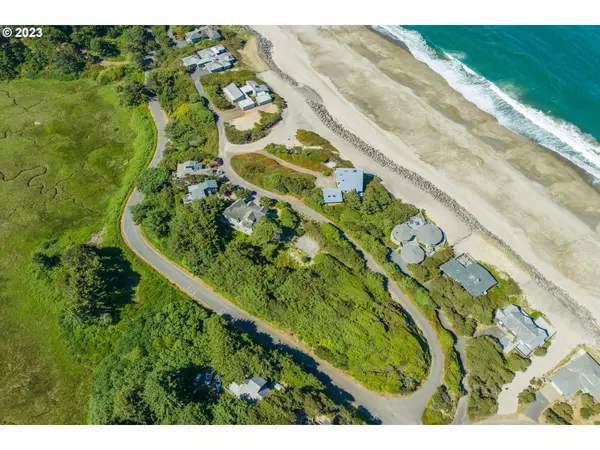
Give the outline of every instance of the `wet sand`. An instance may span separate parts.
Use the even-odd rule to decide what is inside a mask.
[[[600,242],[598,227],[600,220],[600,196],[580,173],[555,154],[500,126],[494,117],[480,110],[447,85],[445,81],[400,46],[365,27],[257,27],[274,45],[274,59],[282,69],[319,96],[332,115],[345,127],[398,163],[418,173],[448,193],[481,221],[485,227],[508,243],[522,257],[574,298],[578,304],[566,305],[543,290],[508,256],[497,262],[493,255],[502,251],[475,234],[467,237],[452,232],[460,229],[439,204],[421,195],[429,214],[446,230],[451,242],[461,241],[461,245],[476,257],[500,267],[519,279],[533,307],[545,311],[557,329],[561,330],[564,349],[578,341],[594,341],[598,330],[579,320],[573,312],[577,308],[589,310],[596,319],[600,318]],[[419,196],[402,181],[385,170],[374,169],[397,196],[412,202]],[[370,167],[374,164],[347,145],[337,144],[342,152],[356,163]]]

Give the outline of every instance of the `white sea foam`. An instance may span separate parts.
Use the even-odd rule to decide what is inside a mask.
[[[451,54],[438,52],[429,45],[418,32],[398,26],[374,26],[375,30],[404,43],[416,59],[424,63],[444,78],[450,86],[459,92],[468,100],[483,110],[495,116],[501,125],[523,136],[560,154],[596,178],[596,182],[600,182],[600,145],[592,136],[582,132],[576,125],[551,116],[537,109],[522,103],[514,97],[514,91],[510,95],[491,82],[468,67]]]

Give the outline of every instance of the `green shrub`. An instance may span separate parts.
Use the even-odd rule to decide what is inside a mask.
[[[103,70],[98,74],[97,81],[101,84],[105,85],[122,79],[125,75],[125,68],[122,66],[110,66]]]
[[[300,173],[286,167],[282,166],[275,161],[267,157],[254,153],[238,155],[231,158],[231,164],[236,173],[253,184],[268,190],[281,194],[290,194],[298,197],[302,196],[304,192],[314,188],[315,184],[315,177],[311,175]]]
[[[536,399],[536,391],[533,387],[529,386],[526,388],[520,393],[518,395],[519,402],[522,404],[526,404],[533,403]]]
[[[148,195],[156,193],[169,184],[170,174],[168,170],[164,168],[146,168],[140,175],[137,184],[138,190],[144,194]]]
[[[547,423],[557,425],[567,425],[572,424],[573,418],[574,413],[572,408],[568,403],[564,402],[559,402],[546,410],[544,415]]]

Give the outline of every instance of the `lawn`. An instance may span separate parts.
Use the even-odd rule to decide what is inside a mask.
[[[31,262],[33,254],[43,247],[63,247],[71,243],[88,241],[92,234],[103,229],[106,224],[118,224],[120,208],[139,169],[146,164],[153,151],[154,133],[146,108],[132,110],[119,106],[114,86],[99,86],[89,81],[61,82],[38,80],[0,84],[0,196],[3,200],[0,204],[0,352],[0,421],[23,424],[40,423],[86,423],[92,370],[110,348],[113,335],[118,333],[118,327],[111,327],[97,336],[72,335],[59,325],[64,292],[51,277],[39,274]],[[103,245],[117,245],[115,229],[107,226]]]

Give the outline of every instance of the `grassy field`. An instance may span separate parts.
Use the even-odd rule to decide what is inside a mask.
[[[122,205],[137,174],[150,158],[154,147],[154,131],[146,109],[130,110],[119,106],[114,86],[98,86],[90,81],[56,82],[39,80],[35,81],[18,81],[0,85],[0,198],[0,305],[0,421],[12,423],[86,423],[92,370],[107,351],[119,330],[118,326],[109,327],[102,336],[65,336],[65,331],[59,324],[62,296],[60,285],[37,273],[31,262],[32,255],[43,246],[65,246],[71,243],[88,241],[92,234],[104,229],[103,246],[118,245],[118,221]],[[77,340],[80,352],[74,352],[72,346]],[[87,345],[93,354],[84,353]]]
[[[249,153],[247,154],[236,155],[230,159],[232,167],[236,173],[253,184],[268,190],[281,194],[288,195],[292,195],[300,198],[305,190],[309,190],[314,188],[316,178],[312,175],[301,173],[281,165],[276,161],[268,157],[255,153]]]

